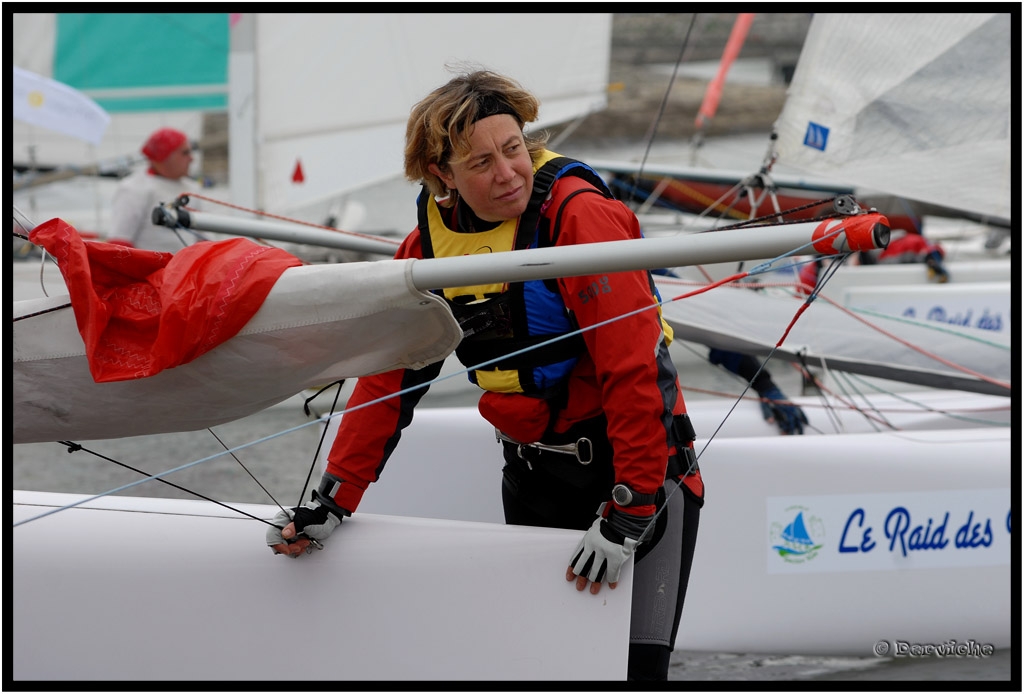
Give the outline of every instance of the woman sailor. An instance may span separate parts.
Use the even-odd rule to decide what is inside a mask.
[[[661,318],[658,293],[648,271],[631,271],[536,281],[443,290],[465,334],[456,354],[465,366],[477,366],[469,377],[484,390],[478,409],[498,429],[504,451],[502,491],[505,521],[514,524],[584,530],[577,547],[567,547],[567,582],[596,596],[604,583],[615,588],[623,563],[634,556],[628,679],[665,680],[683,606],[704,492],[692,445],[694,435],[668,348],[672,330]],[[523,127],[537,118],[539,101],[513,80],[486,70],[455,77],[414,106],[406,127],[405,176],[424,185],[418,204],[418,224],[397,251],[396,258],[425,258],[640,238],[639,223],[631,210],[613,198],[600,178],[586,165],[546,150],[544,136],[524,135]],[[312,540],[323,540],[357,507],[366,488],[379,477],[426,388],[408,389],[438,377],[442,364],[417,370],[402,369],[359,379],[348,406],[386,399],[345,415],[331,449],[326,470],[310,504],[279,515],[266,540],[276,553],[300,557]]]

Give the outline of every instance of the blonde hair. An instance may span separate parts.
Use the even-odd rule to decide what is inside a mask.
[[[482,118],[505,112],[515,117],[520,127],[536,120],[539,109],[539,100],[511,78],[486,70],[478,70],[456,76],[444,85],[436,89],[412,108],[407,124],[404,157],[405,176],[408,180],[424,184],[435,197],[442,198],[449,192],[442,180],[428,170],[429,164],[435,164],[447,173],[450,163],[466,158],[470,151],[470,132],[474,123]],[[526,147],[534,160],[546,146],[547,133],[525,136]]]

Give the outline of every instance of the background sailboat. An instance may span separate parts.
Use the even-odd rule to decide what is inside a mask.
[[[858,198],[875,205],[895,222],[912,210],[919,221],[923,210],[932,209],[946,216],[970,216],[1006,227],[1010,217],[1010,45],[1011,15],[1006,13],[926,14],[816,13],[813,17],[771,139],[761,146],[776,158],[765,157],[766,172],[784,189],[799,175],[807,189],[818,183],[823,193],[837,186],[855,189]],[[712,164],[702,169],[668,168],[663,175],[685,184],[693,174],[697,183],[710,183],[716,169],[722,169],[719,184],[736,184],[735,167],[716,160],[722,152],[703,158]],[[667,200],[678,199],[690,212],[699,213],[710,207],[699,198],[707,189],[696,188],[691,198],[669,186],[663,193]],[[705,101],[725,74],[733,55],[725,54]],[[714,111],[702,104],[701,127],[706,127]],[[748,217],[749,207],[731,212],[729,218]],[[703,149],[700,129],[692,147],[695,153]],[[657,165],[648,173],[658,176]],[[718,201],[724,209],[731,201]]]
[[[912,201],[940,206],[947,214],[1009,225],[1011,202],[1011,90],[1010,47],[1011,15],[1002,13],[952,14],[859,14],[825,13],[814,16],[782,111],[774,126],[778,161],[801,171]],[[922,321],[981,328],[989,334],[1011,329],[1010,259],[992,259],[952,263],[951,282],[946,285],[927,284],[925,267],[850,266],[841,269],[821,291],[846,306]],[[912,286],[896,276],[917,276]],[[968,353],[972,343],[963,340],[958,348]]]
[[[201,144],[196,168],[213,174],[214,187],[204,192],[213,200],[202,209],[251,218],[239,209],[261,210],[306,222],[362,231],[365,212],[348,194],[382,181],[401,178],[405,121],[410,107],[464,62],[512,73],[543,100],[537,128],[571,123],[607,106],[611,13],[553,14],[545,16],[545,29],[559,36],[561,58],[553,62],[544,51],[522,50],[519,44],[490,40],[494,27],[514,35],[528,35],[536,30],[536,16],[526,13],[475,14],[471,13],[335,13],[89,14],[42,13],[15,15],[15,64],[83,91],[112,113],[111,124],[100,146],[89,146],[21,124],[15,124],[15,167],[41,169],[90,167],[108,176],[18,191],[14,201],[38,223],[40,213],[63,217],[83,231],[101,233],[109,227],[109,209],[116,178],[141,162],[138,147],[156,127],[173,126]],[[168,55],[152,50],[151,36],[181,37],[177,50]],[[324,251],[292,244],[289,249],[321,259]],[[437,36],[459,35],[458,51]],[[221,113],[228,117],[224,131],[211,128]],[[372,228],[373,233],[403,233],[407,230]],[[227,162],[216,161],[226,146]]]
[[[652,180],[661,179],[660,194],[671,199],[674,191],[686,192],[691,203],[705,202],[704,217],[686,224],[689,231],[708,230],[719,215],[727,225],[749,216],[771,219],[774,211],[802,207],[795,217],[820,214],[845,184],[861,202],[895,198],[905,203],[883,207],[893,227],[919,228],[921,204],[947,215],[985,220],[1008,228],[1010,197],[1010,14],[932,15],[814,14],[791,84],[760,171],[744,176],[728,171],[682,169],[657,164],[647,169]],[[860,314],[861,321],[883,315],[934,326],[936,338],[949,326],[974,328],[974,338],[958,341],[949,357],[969,355],[977,344],[1012,328],[1010,258],[981,254],[971,259],[958,255],[947,263],[952,281],[942,285],[929,283],[925,265],[843,265],[820,289],[822,296]],[[680,334],[722,346],[729,344],[764,355],[774,342],[736,325],[723,332],[713,306],[718,296],[677,303],[668,309]],[[898,365],[914,357],[908,352],[896,353],[871,345],[871,331],[842,332],[841,322],[819,314],[820,329],[847,335],[844,350],[835,353],[810,336],[790,338],[795,349],[832,358],[833,368],[849,357]],[[735,265],[677,269],[679,276],[697,283],[720,279],[738,271]],[[759,315],[771,315],[774,299],[751,291],[742,314],[755,326]],[[796,268],[777,262],[774,272],[751,278],[793,289]],[[622,174],[639,171],[638,165],[600,160],[597,165]],[[1000,335],[1003,369],[1008,376],[1009,334]],[[913,220],[898,212],[917,205]],[[839,313],[829,306],[821,306],[821,314]],[[727,291],[718,295],[728,307]],[[704,316],[696,307],[707,304]],[[627,180],[620,190],[631,191]]]

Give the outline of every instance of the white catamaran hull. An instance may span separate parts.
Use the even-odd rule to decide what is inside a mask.
[[[628,567],[617,590],[580,594],[563,578],[568,556],[579,532],[361,514],[346,521],[324,551],[293,561],[273,556],[263,542],[264,526],[202,501],[109,497],[19,526],[14,534],[12,571],[13,679],[20,681],[100,681],[489,680],[625,680],[631,575]],[[15,523],[82,498],[71,495],[15,492]],[[275,507],[241,506],[258,517],[272,518]],[[574,639],[567,625],[583,636]]]
[[[733,409],[734,402],[726,399],[697,399],[687,405],[697,433],[695,449],[703,462],[703,448],[713,460],[722,455],[731,460],[729,450],[740,445],[734,439],[752,439],[785,449],[788,443],[798,446],[814,446],[815,460],[829,457],[829,451],[852,441],[866,447],[870,440],[860,435],[877,435],[873,442],[880,452],[885,450],[883,430],[897,438],[908,431],[922,437],[928,432],[1010,429],[1011,408],[1006,398],[949,391],[938,391],[877,397],[855,403],[865,411],[845,410],[832,401],[836,409],[823,410],[821,398],[805,396],[792,399],[803,408],[810,421],[803,437],[779,435],[776,425],[765,422],[756,403],[743,401]],[[411,425],[403,431],[402,438],[388,462],[386,472],[366,493],[358,510],[376,514],[504,523],[500,490],[502,453],[493,428],[473,407],[418,408]],[[422,493],[437,486],[441,480],[458,480],[460,487],[474,492],[442,496]],[[333,441],[342,415],[331,419],[325,441]],[[326,465],[327,447],[320,450],[321,469]],[[818,440],[813,444],[799,444],[804,437]],[[776,473],[788,479],[785,465]],[[712,489],[715,499],[719,490]]]
[[[264,526],[204,502],[111,497],[45,515],[82,497],[16,491],[14,511],[15,527],[13,547],[14,678],[19,680],[524,679],[620,679],[624,678],[630,571],[617,590],[578,596],[562,575],[579,533],[477,522],[374,515],[374,507],[398,487],[435,501],[434,513],[450,513],[450,500],[492,496],[491,510],[499,513],[500,454],[491,436],[440,436],[433,432],[433,447],[416,447],[416,466],[437,486],[449,485],[457,494],[429,495],[396,456],[385,479],[369,491],[362,508],[313,555],[294,562],[273,557],[263,543]],[[1010,430],[963,430],[844,435],[840,446],[834,436],[717,438],[700,459],[708,491],[683,620],[675,646],[682,649],[791,654],[884,655],[877,643],[943,644],[952,639],[1003,648],[1011,645]],[[244,506],[258,517],[272,518],[274,507]],[[469,468],[487,471],[487,482],[462,474]],[[285,654],[301,639],[301,657]],[[598,640],[571,634],[606,634]]]
[[[925,644],[974,641],[999,648],[1011,646],[1011,532],[1010,430],[981,430],[848,435],[839,440],[829,437],[774,437],[767,439],[726,439],[709,448],[701,464],[708,491],[678,644],[680,648],[740,652],[872,655],[895,655],[895,651],[874,650],[880,641]],[[796,548],[787,541],[787,533],[801,515],[809,533]]]
[[[708,651],[869,656],[879,639],[929,643],[973,640],[1001,647],[1010,645],[1010,445],[1009,410],[1000,410],[1004,426],[954,429],[958,421],[935,413],[887,413],[892,425],[921,428],[877,434],[861,415],[838,413],[847,434],[780,436],[761,420],[756,406],[735,414],[709,444],[708,438],[731,404],[699,399],[689,409],[699,433],[695,446],[708,490],[677,648]],[[364,495],[360,512],[501,523],[501,451],[492,429],[472,407],[419,410],[389,462],[386,474]],[[803,554],[780,554],[781,534],[802,510],[813,548]],[[957,393],[926,393],[924,402],[936,410],[956,408]],[[1005,398],[963,394],[965,408],[998,407]],[[815,398],[797,398],[817,426],[824,428],[825,413],[811,408]],[[422,491],[457,484],[458,493],[439,495]],[[875,403],[882,412],[901,401],[895,397]],[[919,544],[904,555],[901,547]]]
[[[917,384],[922,386],[1010,396],[1012,379],[1011,332],[931,320],[898,315],[889,303],[892,299],[882,286],[872,303],[865,294],[865,306],[849,309],[820,297],[790,326],[803,302],[788,294],[759,292],[739,286],[722,286],[708,292],[685,297],[698,288],[673,278],[657,277],[657,284],[664,300],[663,315],[680,339],[764,357],[775,350],[773,358],[805,363],[810,366]],[[922,298],[922,307],[933,306],[927,298]]]

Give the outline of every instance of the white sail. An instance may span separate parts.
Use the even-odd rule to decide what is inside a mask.
[[[81,92],[55,80],[49,79],[28,70],[13,65],[13,115],[15,119],[53,131],[96,145],[101,142],[110,121],[110,115],[93,100]]]
[[[606,107],[612,15],[606,13],[544,14],[542,35],[537,33],[538,16],[531,13],[489,14],[443,12],[420,14],[244,14],[231,28],[229,113],[231,199],[235,204],[293,215],[345,192],[402,174],[405,127],[411,106],[453,76],[446,68],[467,65],[497,70],[515,78],[542,101],[538,128],[565,122]],[[495,40],[495,35],[524,37],[523,41]],[[536,35],[536,43],[524,40]]]
[[[782,112],[775,125],[780,163],[850,184],[989,217],[1009,219],[1011,208],[1011,14],[904,14],[815,14]]]

